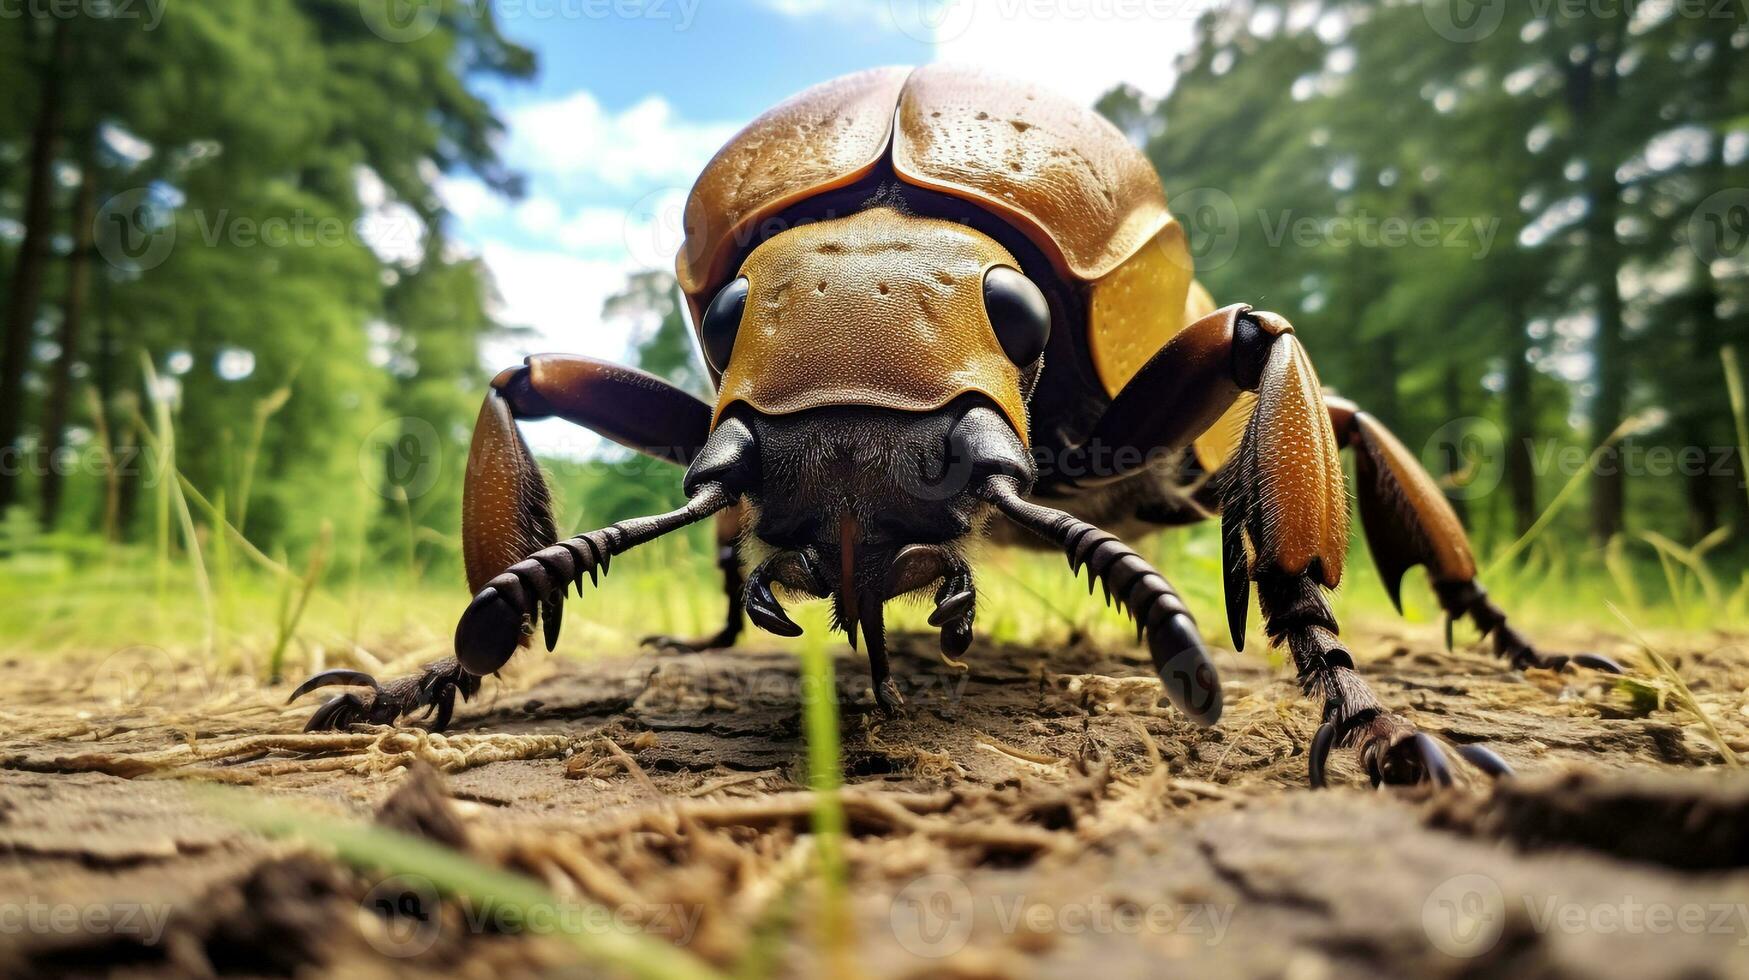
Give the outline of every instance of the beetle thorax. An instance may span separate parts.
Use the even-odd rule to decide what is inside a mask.
[[[1018,368],[1008,360],[985,314],[982,287],[985,274],[993,267],[1017,263],[996,241],[961,224],[906,215],[889,208],[874,208],[843,218],[804,224],[773,237],[753,251],[741,268],[749,284],[745,315],[720,387],[717,412],[740,401],[763,413],[777,415],[830,406],[863,406],[914,412],[932,411],[967,393],[983,394],[998,406],[1024,437],[1025,415]]]

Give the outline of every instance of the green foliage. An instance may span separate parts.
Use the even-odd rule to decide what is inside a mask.
[[[1198,253],[1200,275],[1220,303],[1243,301],[1288,315],[1311,348],[1325,382],[1383,418],[1417,449],[1453,419],[1480,417],[1502,436],[1485,453],[1501,489],[1458,501],[1484,538],[1505,542],[1525,531],[1570,474],[1552,463],[1567,448],[1584,455],[1631,414],[1648,423],[1622,446],[1629,523],[1692,541],[1722,523],[1745,521],[1717,347],[1749,331],[1749,269],[1739,240],[1719,261],[1700,261],[1704,245],[1689,241],[1717,191],[1745,185],[1744,153],[1727,160],[1727,139],[1742,141],[1749,77],[1733,69],[1749,39],[1740,7],[1686,8],[1670,5],[1473,5],[1503,15],[1499,27],[1469,41],[1442,36],[1445,1],[1343,0],[1293,4],[1241,0],[1203,16],[1175,88],[1152,111],[1135,93],[1113,92],[1099,107],[1131,135],[1141,134]],[[1575,507],[1561,521],[1570,539],[1588,525],[1599,544],[1621,526],[1608,501],[1616,478],[1606,472],[1591,478],[1592,516]],[[1654,448],[1705,457],[1691,474],[1635,460]],[[1433,453],[1436,472],[1462,470],[1470,460]]]
[[[484,379],[477,356],[480,339],[500,328],[487,311],[491,288],[481,264],[448,248],[434,182],[445,173],[467,169],[506,193],[519,188],[493,149],[502,124],[470,87],[471,76],[528,77],[533,56],[501,38],[490,11],[450,6],[435,31],[401,44],[380,38],[355,0],[215,0],[172,8],[160,21],[91,15],[65,21],[73,42],[68,64],[0,58],[20,82],[0,119],[0,139],[24,152],[51,73],[65,80],[59,120],[63,152],[95,136],[104,150],[80,176],[97,184],[99,200],[142,203],[99,218],[135,220],[134,235],[168,247],[137,262],[105,249],[100,226],[94,320],[78,350],[40,351],[19,389],[0,391],[0,399],[25,399],[27,427],[34,422],[36,375],[58,356],[77,359],[77,374],[96,387],[118,444],[131,445],[132,405],[149,418],[154,396],[172,399],[183,475],[247,519],[250,535],[269,549],[307,547],[327,523],[343,542],[401,527],[409,513],[429,534],[419,534],[421,561],[438,562],[454,554],[432,535],[453,535],[467,433]],[[362,487],[386,487],[373,448],[394,444],[403,430],[415,432],[436,468],[405,509],[394,493],[360,495]],[[96,528],[108,487],[91,472],[72,476],[61,527]],[[0,51],[41,50],[46,17],[0,20]],[[131,475],[121,483],[126,535],[142,534],[141,480]],[[137,367],[143,352],[166,378],[157,392],[145,391]],[[257,426],[258,407],[288,391],[268,426]],[[45,306],[60,303],[58,267],[44,292]],[[16,166],[0,176],[16,187],[28,176]],[[84,440],[98,420],[75,417]]]

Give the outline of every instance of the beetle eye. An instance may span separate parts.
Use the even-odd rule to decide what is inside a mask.
[[[735,342],[749,289],[748,278],[740,277],[728,284],[719,292],[706,309],[702,317],[700,333],[704,354],[712,367],[720,374],[726,370]]]
[[[1043,352],[1050,333],[1050,308],[1042,292],[1028,277],[1013,268],[998,266],[989,270],[984,279],[984,295],[987,314],[1006,356],[1018,366],[1025,367],[1036,361]]]

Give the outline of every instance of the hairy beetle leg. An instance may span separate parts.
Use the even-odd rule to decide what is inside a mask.
[[[1481,585],[1473,579],[1435,583],[1435,589],[1442,606],[1447,612],[1447,647],[1451,647],[1451,631],[1454,620],[1467,615],[1484,637],[1492,636],[1495,654],[1505,660],[1515,669],[1537,668],[1558,671],[1579,667],[1614,674],[1626,673],[1621,665],[1610,658],[1595,653],[1545,654],[1538,651],[1508,624],[1506,614],[1493,603]]]
[[[1454,779],[1446,748],[1431,736],[1417,730],[1401,717],[1381,712],[1354,726],[1345,737],[1335,722],[1327,721],[1320,725],[1308,754],[1308,782],[1313,789],[1326,786],[1325,770],[1330,749],[1337,744],[1353,745],[1373,786],[1402,785],[1430,782],[1442,788],[1452,786]],[[1485,746],[1472,744],[1452,747],[1452,753],[1487,776],[1496,779],[1513,775],[1510,765]]]
[[[498,671],[544,616],[544,638],[549,651],[556,643],[567,588],[575,587],[580,596],[585,577],[595,584],[609,569],[612,557],[638,545],[712,515],[733,502],[719,486],[711,484],[701,488],[684,507],[669,513],[632,519],[563,540],[520,560],[487,582],[474,597],[458,621],[454,639],[456,659],[465,671],[478,676]]]
[[[444,658],[426,665],[419,672],[379,684],[371,675],[352,670],[331,670],[316,674],[298,686],[288,698],[287,704],[311,691],[326,686],[368,687],[369,694],[345,693],[325,701],[311,716],[305,726],[306,732],[343,730],[357,724],[392,725],[402,718],[424,708],[424,717],[431,718],[430,731],[441,732],[449,725],[457,693],[466,702],[480,689],[480,678],[463,670],[455,658]]]
[[[1334,618],[1317,580],[1309,574],[1289,575],[1271,571],[1257,578],[1258,593],[1271,641],[1285,645],[1293,658],[1305,694],[1323,697],[1322,721],[1308,750],[1308,781],[1314,789],[1326,785],[1325,770],[1331,748],[1354,748],[1373,785],[1404,785],[1427,782],[1446,787],[1454,782],[1449,759],[1441,744],[1402,717],[1386,710],[1356,669],[1351,655],[1338,638]],[[1457,756],[1493,777],[1511,774],[1510,767],[1494,753],[1477,744],[1455,749]]]
[[[989,480],[979,493],[1015,524],[1062,547],[1075,574],[1086,566],[1090,581],[1102,584],[1108,604],[1113,601],[1136,622],[1138,640],[1146,640],[1157,673],[1171,702],[1189,719],[1206,727],[1218,721],[1223,705],[1221,686],[1207,649],[1187,608],[1165,577],[1115,536],[1067,513],[1022,499],[1012,478],[1000,475]]]

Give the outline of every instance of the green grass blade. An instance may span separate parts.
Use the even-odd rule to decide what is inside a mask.
[[[842,767],[834,661],[823,636],[813,635],[803,646],[803,705],[810,786],[814,794],[813,826],[822,898],[821,920],[825,960],[835,965],[834,975],[848,975],[850,926],[847,898],[847,876],[843,847],[847,824],[841,797]]]
[[[600,920],[600,916],[548,916],[529,913],[559,907],[561,900],[531,879],[477,862],[466,855],[431,842],[380,827],[304,813],[290,805],[261,798],[245,792],[212,787],[207,790],[215,810],[232,821],[272,837],[296,839],[331,851],[341,860],[357,868],[424,877],[444,894],[498,909],[531,926],[548,921],[590,961],[648,980],[721,980],[721,975],[695,956],[652,937],[609,930],[589,932],[580,923]]]
[[[1738,445],[1738,464],[1740,474],[1745,466],[1749,466],[1749,405],[1746,401],[1741,367],[1734,345],[1724,345],[1720,352],[1726,378],[1728,395],[1733,414]],[[1745,482],[1745,494],[1749,497],[1749,482]]]
[[[333,530],[330,522],[324,521],[294,601],[283,601],[275,644],[269,658],[268,677],[271,684],[282,681],[285,652],[304,614],[325,565]]]
[[[1728,766],[1733,769],[1741,768],[1741,763],[1710,717],[1697,702],[1691,690],[1672,664],[1657,651],[1630,620],[1612,603],[1606,601],[1605,605],[1623,624],[1648,657],[1656,671],[1672,685],[1683,706],[1697,717]]]
[[[1637,431],[1645,422],[1640,416],[1631,416],[1620,424],[1588,457],[1585,465],[1574,473],[1528,530],[1491,561],[1479,578],[1491,580],[1497,572],[1512,562],[1527,548],[1540,537],[1576,493],[1587,477],[1591,475],[1605,453],[1618,442]]]

